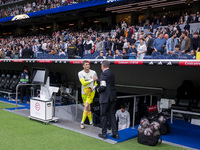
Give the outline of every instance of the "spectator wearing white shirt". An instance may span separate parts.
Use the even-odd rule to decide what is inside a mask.
[[[144,39],[142,38],[140,38],[140,43],[137,48],[137,59],[143,59],[146,54],[147,50],[147,48],[145,44],[144,43]]]

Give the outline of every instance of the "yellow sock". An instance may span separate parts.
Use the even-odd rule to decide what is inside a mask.
[[[92,114],[90,110],[88,113],[88,118],[91,123],[92,120]]]
[[[87,118],[88,113],[89,112],[84,110],[83,113],[82,119],[82,123],[84,123],[86,118]]]

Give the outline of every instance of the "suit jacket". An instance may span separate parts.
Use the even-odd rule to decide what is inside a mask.
[[[22,58],[31,58],[32,55],[33,57],[33,51],[30,49],[23,49],[22,52]]]
[[[115,85],[115,75],[108,69],[101,73],[100,78],[101,79],[97,81],[100,82],[99,92],[100,94],[99,103],[102,104],[100,103],[105,103],[117,101],[117,97]]]

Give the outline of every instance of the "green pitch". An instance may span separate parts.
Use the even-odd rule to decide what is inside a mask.
[[[152,150],[160,149],[165,150],[177,150],[182,148],[175,147],[170,145],[164,144],[159,145],[155,147],[151,147],[142,145],[137,142],[137,138],[133,139],[127,141],[122,143],[118,143],[114,145],[77,133],[64,129],[51,125],[45,125],[40,122],[35,121],[31,120],[31,122],[28,118],[8,112],[1,109],[14,107],[16,106],[0,102],[0,149],[3,150],[46,150],[50,149],[55,150]]]

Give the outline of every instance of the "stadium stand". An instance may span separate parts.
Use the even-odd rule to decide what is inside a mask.
[[[94,26],[90,26],[85,30],[81,30],[77,28],[73,28],[73,30],[66,29],[62,30],[57,30],[48,34],[36,34],[36,36],[32,36],[31,34],[22,36],[7,36],[0,39],[0,59],[15,59],[26,58],[45,59],[68,59],[68,48],[74,39],[75,43],[75,48],[77,48],[77,52],[73,52],[74,58],[79,59],[81,58],[86,59],[104,58],[102,59],[196,59],[196,53],[199,52],[200,43],[200,39],[198,30],[190,30],[190,27],[197,29],[200,24],[200,17],[199,12],[193,13],[183,12],[176,16],[169,16],[163,15],[162,17],[154,16],[149,17],[146,22],[142,22],[139,24],[128,25],[125,21],[121,22],[121,25],[117,24],[115,29],[111,30],[104,30],[107,32],[102,32],[102,28],[105,24],[98,28]],[[0,9],[0,17],[4,17],[13,16],[25,13],[36,12],[42,10],[57,8],[61,6],[79,3],[86,1],[66,0],[36,0],[26,2],[21,5],[15,5],[15,7],[4,8]],[[10,3],[18,1],[5,1],[1,0],[0,4]],[[27,49],[31,51],[27,56]],[[103,51],[103,55],[100,55],[99,51]],[[140,44],[141,39],[143,39],[143,44]],[[115,51],[119,49],[120,54]],[[96,40],[100,36],[100,41]],[[85,49],[87,49],[87,53],[85,53]],[[100,45],[102,41],[102,48]]]

